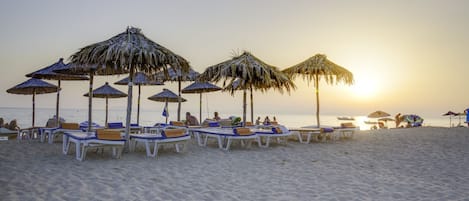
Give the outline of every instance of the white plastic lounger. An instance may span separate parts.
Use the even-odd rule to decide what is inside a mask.
[[[63,155],[67,155],[71,142],[75,143],[76,153],[76,159],[80,161],[85,160],[86,154],[87,149],[91,147],[102,147],[107,146],[112,147],[113,151],[113,157],[120,158],[125,143],[125,139],[118,139],[114,140],[104,139],[98,139],[95,132],[66,131],[63,135]]]
[[[41,131],[42,135],[41,136],[41,142],[42,142],[46,139],[44,139],[47,135],[48,139],[48,143],[51,144],[52,144],[55,137],[56,136],[63,133],[68,132],[83,131],[80,129],[80,125],[77,123],[62,123],[60,127],[52,128],[42,128]]]
[[[282,144],[282,140],[285,145],[287,145],[288,137],[292,135],[292,132],[288,130],[285,126],[280,126],[276,127],[268,127],[271,128],[270,131],[265,129],[254,129],[255,133],[259,136],[258,141],[259,148],[260,147],[266,148],[269,147],[269,146],[271,138],[276,139],[278,144]],[[266,144],[261,143],[264,137],[265,143]]]
[[[182,151],[185,152],[187,148],[187,143],[190,139],[190,136],[185,129],[166,129],[159,133],[154,133],[134,134],[130,134],[131,146],[131,151],[134,151],[137,144],[137,142],[142,142],[145,144],[146,154],[149,157],[156,157],[158,153],[159,145],[162,144],[174,144],[177,152],[181,152],[179,145],[182,144],[183,146]],[[172,131],[168,131],[171,130],[177,134],[171,135],[167,135]],[[153,151],[152,152],[151,143],[154,143]],[[179,132],[182,131],[182,134]],[[181,131],[174,131],[179,130]]]
[[[206,146],[209,137],[217,139],[218,147],[223,150],[228,151],[233,140],[240,140],[243,147],[244,145],[244,141],[247,140],[247,147],[251,147],[252,140],[259,139],[256,133],[251,131],[249,128],[245,128],[239,127],[241,128],[233,128],[235,129],[227,128],[204,128],[196,129],[192,130],[196,135],[198,142],[200,146]]]
[[[353,138],[354,133],[359,130],[359,127],[351,128],[345,128],[337,127],[339,128],[334,128],[334,132],[333,132],[331,137],[335,140],[338,140],[342,138],[346,139],[347,138]]]

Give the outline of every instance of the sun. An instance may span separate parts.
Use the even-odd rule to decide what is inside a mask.
[[[375,97],[377,92],[378,92],[378,87],[379,89],[378,82],[373,78],[362,78],[360,79],[356,79],[353,85],[352,86],[352,91],[353,95],[360,99],[369,99]]]

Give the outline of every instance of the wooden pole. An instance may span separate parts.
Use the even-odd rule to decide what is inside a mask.
[[[247,93],[245,88],[243,91],[243,125],[246,125],[246,114],[247,102],[246,98],[247,100]]]
[[[137,111],[137,124],[140,125],[139,123],[140,109],[140,102],[141,90],[141,86],[142,85],[138,84],[138,101],[137,108],[138,106]]]
[[[254,116],[253,101],[253,91],[252,84],[250,84],[250,98],[251,104],[250,102],[251,106],[251,122],[254,122]]]
[[[60,125],[59,120],[60,119],[59,116],[59,101],[60,97],[61,85],[61,81],[59,78],[58,83],[58,88],[56,102],[56,126],[59,126]]]
[[[199,106],[199,122],[202,122],[202,93],[200,93]]]
[[[90,73],[89,90],[89,95],[88,106],[89,104],[88,111],[88,131],[91,131],[92,125],[92,106],[93,88],[93,82],[94,70],[91,70]]]
[[[317,123],[318,129],[320,126],[320,120],[319,113],[320,111],[319,94],[318,86],[319,82],[319,75],[316,74],[315,85],[316,102],[317,103],[316,107],[316,111]]]
[[[106,108],[105,119],[105,126],[107,129],[108,125],[108,97],[107,95],[105,99],[106,103],[106,107],[105,110]]]
[[[129,78],[128,87],[128,95],[127,106],[126,121],[125,134],[126,144],[129,145],[130,133],[130,123],[131,119],[132,103],[132,94],[134,71],[135,70],[133,66],[130,66]],[[125,146],[127,150],[128,147],[129,146]]]
[[[180,121],[181,109],[181,78],[179,78],[178,83],[178,109],[177,120]]]
[[[34,129],[35,125],[35,100],[36,90],[34,87],[32,97],[32,126]]]

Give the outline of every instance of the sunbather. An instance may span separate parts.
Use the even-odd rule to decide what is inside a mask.
[[[195,116],[191,115],[191,113],[190,112],[186,112],[186,122],[185,122],[187,126],[196,126],[200,125],[199,122]]]

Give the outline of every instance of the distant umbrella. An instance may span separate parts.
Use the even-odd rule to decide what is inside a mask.
[[[450,122],[449,123],[451,128],[452,126],[452,116],[456,116],[457,114],[457,113],[450,111],[446,112],[448,113],[443,114],[443,116],[449,116]]]
[[[139,124],[140,108],[141,87],[143,85],[165,85],[161,81],[155,80],[150,79],[145,73],[141,72],[136,72],[133,79],[133,84],[136,85],[138,85],[138,90],[137,109],[137,124]],[[128,77],[121,80],[114,83],[114,84],[121,85],[128,85],[129,79],[129,77]]]
[[[132,104],[132,86],[134,73],[141,71],[148,73],[155,73],[161,71],[166,71],[168,66],[187,72],[189,68],[189,63],[182,57],[174,53],[168,49],[156,43],[144,36],[139,28],[128,27],[126,31],[104,41],[92,44],[82,48],[71,56],[71,62],[74,66],[72,70],[77,71],[84,70],[92,75],[95,73],[104,75],[129,73],[130,83],[128,87],[127,112],[126,117],[126,139],[129,139],[131,110]],[[89,122],[91,122],[91,97],[89,101],[90,106],[89,111]],[[92,82],[90,82],[90,87],[89,92],[92,93]]]
[[[277,68],[266,63],[248,52],[242,54],[233,58],[218,64],[209,67],[198,77],[202,81],[218,82],[223,80],[224,86],[225,87],[233,86],[233,83],[237,80],[239,80],[239,89],[243,90],[243,124],[246,125],[246,94],[248,89],[261,88],[268,88],[274,86],[271,84],[275,83],[275,88],[282,88],[284,87],[289,91],[293,84],[284,74],[277,70]],[[287,79],[286,82],[280,81],[282,75]],[[275,79],[279,82],[274,82]]]
[[[378,111],[373,112],[368,115],[367,117],[370,118],[379,118],[391,116],[390,114],[383,111],[378,110]]]
[[[208,82],[195,82],[190,85],[182,89],[182,93],[199,93],[200,95],[199,106],[200,104],[199,111],[199,119],[202,123],[202,93],[212,92],[221,90],[221,88],[215,85]]]
[[[8,93],[17,94],[28,95],[32,95],[32,127],[35,127],[35,95],[38,94],[53,93],[58,91],[58,87],[56,86],[36,78],[32,78],[7,90]]]
[[[311,57],[304,61],[298,64],[284,70],[282,71],[294,79],[298,75],[302,75],[303,79],[313,80],[314,82],[316,98],[316,108],[317,126],[320,127],[319,112],[319,80],[324,79],[327,84],[333,84],[337,83],[342,82],[349,85],[353,84],[353,74],[349,71],[343,67],[338,65],[327,59],[326,55],[320,54],[316,54],[315,56]]]
[[[191,68],[190,68],[188,72],[181,71],[180,69],[170,68],[168,68],[167,72],[160,72],[154,75],[153,79],[164,81],[178,82],[178,95],[181,96],[181,82],[186,81],[195,81],[199,75],[200,74]],[[180,121],[181,106],[181,102],[178,102],[178,109],[177,120]]]
[[[54,70],[61,69],[67,66],[67,64],[64,64],[63,59],[64,58],[60,58],[59,61],[51,65],[26,75],[28,77],[50,80],[57,80],[58,82],[58,88],[56,102],[56,122],[59,122],[60,117],[59,116],[59,103],[61,87],[61,80],[89,80],[89,78],[85,76],[79,75],[74,75],[58,73],[54,72]]]
[[[165,108],[166,116],[165,114],[166,120],[166,124],[168,121],[168,117],[169,115],[167,109],[168,102],[180,102],[178,101],[184,102],[187,100],[177,95],[173,92],[167,89],[163,89],[163,91],[148,98],[150,100],[151,100],[159,102],[165,102]]]
[[[102,86],[94,90],[93,91],[92,93],[93,97],[101,98],[105,98],[106,104],[105,111],[106,109],[105,121],[105,125],[107,128],[108,120],[108,99],[111,98],[118,98],[127,97],[127,94],[112,87],[106,81],[105,85]],[[87,93],[83,95],[87,97],[89,96],[89,93]]]

